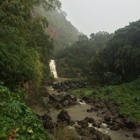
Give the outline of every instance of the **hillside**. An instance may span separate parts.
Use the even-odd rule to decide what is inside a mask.
[[[78,40],[78,35],[79,37],[80,33],[66,18],[67,14],[64,11],[60,10],[50,11],[46,11],[42,8],[40,7],[35,9],[35,13],[36,15],[40,15],[46,17],[49,23],[48,28],[46,28],[46,32],[54,39],[55,48],[54,46],[54,53],[55,53],[69,45],[70,45],[74,42]]]

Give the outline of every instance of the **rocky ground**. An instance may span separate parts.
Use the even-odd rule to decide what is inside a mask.
[[[50,109],[53,109],[59,111],[56,115],[57,119],[58,120],[54,121],[50,114],[38,115],[38,117],[42,120],[44,127],[49,133],[53,135],[55,129],[59,128],[61,126],[63,127],[70,126],[77,132],[79,136],[75,139],[84,140],[115,140],[107,133],[101,131],[104,126],[107,130],[118,132],[122,134],[123,136],[120,140],[129,140],[136,138],[136,139],[140,139],[140,126],[136,125],[135,122],[126,116],[122,114],[121,114],[117,111],[117,107],[122,105],[114,102],[103,99],[98,100],[98,101],[92,97],[89,97],[85,96],[80,98],[80,99],[70,94],[70,91],[74,89],[86,87],[88,86],[87,83],[74,81],[64,81],[62,82],[58,82],[54,83],[50,86],[54,89],[52,93],[51,91],[48,87],[49,90],[46,89],[45,93],[45,97],[43,98],[44,102],[48,105]],[[81,120],[72,120],[67,109],[73,106],[85,104],[90,104],[90,108],[89,108],[85,111],[90,114],[90,113],[94,112],[100,119],[98,120],[93,117],[90,115]],[[70,136],[66,139],[69,140],[76,140]]]

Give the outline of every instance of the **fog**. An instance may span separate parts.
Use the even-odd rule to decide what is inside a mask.
[[[90,35],[91,33],[95,33],[99,31],[106,31],[110,33],[113,33],[114,31],[127,25],[131,22],[136,21],[140,19],[140,0],[60,0],[62,4],[62,10],[66,12],[67,14],[67,20],[69,20],[79,31],[85,33],[83,34]]]

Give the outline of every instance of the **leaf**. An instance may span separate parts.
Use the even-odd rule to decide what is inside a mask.
[[[33,133],[33,130],[30,128],[28,128],[27,131],[29,133]]]

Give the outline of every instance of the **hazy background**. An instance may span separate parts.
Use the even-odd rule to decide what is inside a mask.
[[[60,0],[62,4],[62,10],[66,12],[67,14],[67,18],[79,31],[85,33],[83,34],[90,35],[91,33],[95,33],[99,31],[106,31],[110,33],[114,32],[116,30],[125,26],[129,24],[129,22],[132,22],[140,19],[140,0]]]

